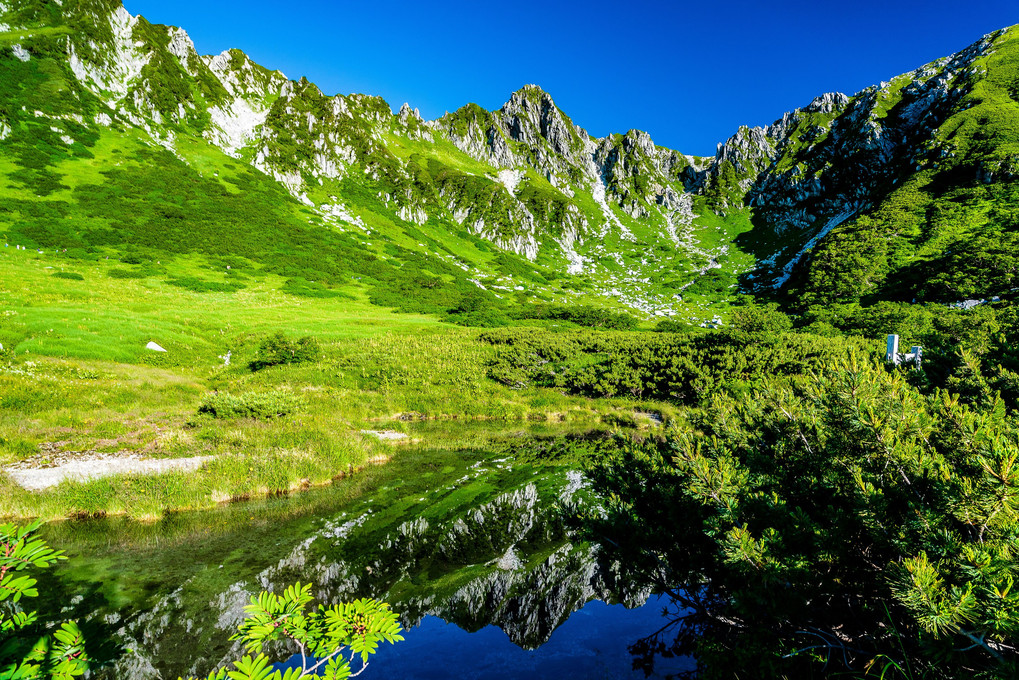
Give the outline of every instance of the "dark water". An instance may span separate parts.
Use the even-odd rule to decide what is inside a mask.
[[[403,643],[380,651],[367,673],[382,678],[403,678],[407,680],[515,680],[521,676],[554,680],[578,680],[592,678],[645,678],[643,671],[633,669],[627,646],[657,630],[662,624],[662,610],[666,603],[657,596],[651,596],[645,605],[632,609],[595,600],[585,605],[552,633],[548,642],[533,650],[525,650],[515,645],[501,629],[490,625],[472,634],[437,617],[425,617],[420,626],[407,632]],[[682,659],[671,663],[658,663],[652,677],[665,677],[669,674],[694,668],[690,660]]]
[[[125,679],[203,675],[242,654],[230,640],[250,597],[264,589],[279,589],[297,581],[311,584],[318,600],[328,603],[372,596],[390,603],[405,628],[405,641],[382,649],[372,660],[363,678],[637,678],[628,646],[663,627],[662,602],[647,585],[625,581],[616,566],[602,561],[597,546],[578,541],[562,518],[590,501],[581,475],[565,467],[533,467],[481,452],[424,452],[392,465],[380,477],[287,498],[227,507],[219,511],[173,516],[152,526],[119,521],[57,524],[46,529],[47,538],[72,558],[44,578],[41,609],[80,619],[101,665],[93,677]],[[656,678],[689,667],[685,659],[669,667],[656,667]]]

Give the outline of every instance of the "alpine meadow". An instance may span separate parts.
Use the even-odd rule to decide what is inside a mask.
[[[705,158],[658,146],[645,131],[591,136],[538,85],[523,85],[496,111],[471,103],[434,120],[367,94],[334,95],[256,63],[239,49],[202,56],[185,30],[151,23],[114,0],[0,0],[0,678],[291,680],[298,678],[699,678],[1002,679],[1019,677],[1019,140],[1019,26],[990,32],[962,50],[850,95],[828,91],[763,128],[743,126]]]

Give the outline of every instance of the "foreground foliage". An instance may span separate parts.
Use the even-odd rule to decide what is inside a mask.
[[[368,666],[368,657],[376,652],[381,642],[394,643],[403,639],[396,616],[386,604],[370,599],[361,599],[349,603],[308,609],[313,600],[310,584],[302,585],[298,583],[289,587],[280,595],[264,591],[245,608],[248,616],[231,639],[242,641],[248,654],[232,664],[236,670],[220,669],[209,674],[207,680],[293,680],[306,677],[321,677],[327,680],[338,680],[359,675]],[[274,668],[271,660],[262,650],[268,644],[281,641],[295,647],[301,664],[285,669]],[[360,668],[353,673],[351,665],[360,656]]]
[[[683,609],[672,628],[634,648],[647,664],[659,653],[695,653],[709,677],[803,675],[846,668],[859,671],[880,659],[935,677],[1013,677],[1018,670],[1019,594],[1015,588],[1019,532],[1019,433],[999,399],[978,410],[940,389],[926,395],[910,385],[905,376],[851,357],[825,365],[806,381],[776,378],[762,383],[749,399],[720,392],[662,440],[626,445],[605,466],[592,471],[596,489],[607,498],[608,516],[591,518],[588,527],[626,567],[670,589]]]
[[[20,605],[23,598],[38,597],[37,580],[24,573],[31,568],[46,568],[65,558],[62,553],[54,550],[35,535],[41,523],[36,523],[23,527],[12,524],[0,524],[0,680],[17,680],[33,678],[50,678],[66,680],[84,675],[88,667],[88,658],[84,650],[84,640],[76,624],[72,622],[64,622],[50,635],[40,632],[37,626],[38,616],[36,612],[25,611]]]
[[[321,677],[331,680],[340,680],[358,675],[368,666],[368,657],[375,653],[382,642],[394,643],[403,639],[397,617],[384,603],[369,598],[312,610],[311,586],[298,583],[289,587],[280,595],[264,591],[246,607],[247,617],[231,640],[242,641],[248,654],[233,663],[234,669],[220,669],[207,676],[211,680],[291,680],[304,677]],[[67,680],[88,674],[89,662],[82,633],[74,622],[62,622],[51,635],[40,632],[38,613],[24,611],[19,605],[23,598],[38,597],[37,580],[24,573],[31,568],[45,568],[67,558],[35,535],[42,523],[38,522],[22,527],[12,524],[0,524],[0,680],[25,680],[36,678]],[[280,643],[291,646],[299,658],[299,665],[279,670],[262,650],[267,644]],[[360,668],[352,674],[351,665],[360,656]]]

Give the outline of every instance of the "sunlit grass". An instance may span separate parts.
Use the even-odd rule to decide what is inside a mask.
[[[636,409],[663,408],[630,400],[591,400],[541,388],[510,389],[487,377],[494,348],[475,339],[480,331],[441,323],[431,317],[392,313],[353,294],[353,299],[298,298],[280,292],[274,276],[250,280],[236,293],[198,293],[168,284],[163,278],[115,279],[107,274],[120,263],[70,261],[57,256],[10,249],[1,250],[0,325],[0,466],[54,450],[58,452],[128,452],[156,458],[215,457],[199,472],[106,478],[86,483],[67,483],[45,492],[27,492],[0,475],[0,516],[127,515],[152,519],[167,510],[207,508],[226,501],[283,493],[325,483],[383,457],[398,455],[408,447],[382,444],[360,430],[396,429],[411,433],[412,446],[477,446],[499,433],[521,428],[580,429],[591,426],[637,426],[630,414]],[[279,418],[212,417],[198,412],[215,391],[237,395],[288,394],[297,406]],[[313,335],[322,349],[315,363],[272,367],[255,372],[248,367],[263,338],[278,331],[293,337]],[[181,259],[160,263],[171,276],[224,277],[196,260]],[[82,281],[53,277],[60,270],[79,273]],[[144,349],[151,340],[168,350],[165,354]],[[223,365],[226,353],[231,351],[231,366]]]

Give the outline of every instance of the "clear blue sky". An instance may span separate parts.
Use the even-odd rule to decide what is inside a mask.
[[[431,119],[471,101],[494,110],[524,83],[536,83],[552,94],[560,108],[596,137],[637,128],[649,131],[656,142],[689,154],[708,155],[741,124],[764,125],[828,90],[851,93],[961,49],[991,30],[1019,23],[1019,3],[1015,0],[894,0],[656,1],[644,0],[564,2],[553,0],[439,0],[410,2],[378,0],[276,0],[125,0],[126,9],[151,21],[185,27],[203,54],[238,47],[262,64],[296,78],[306,76],[329,94],[359,92],[383,96],[395,109],[406,100]]]

